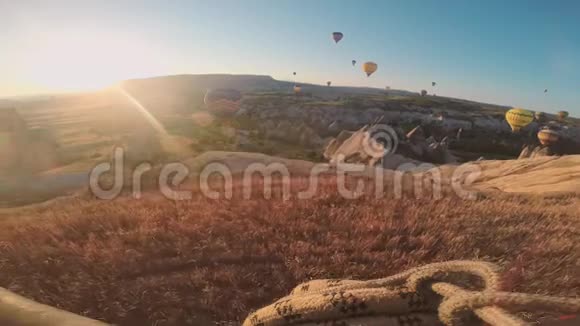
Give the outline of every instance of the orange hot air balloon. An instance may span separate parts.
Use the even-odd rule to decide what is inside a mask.
[[[366,73],[367,77],[368,77],[374,73],[378,69],[378,65],[375,63],[370,61],[363,63],[363,71]]]
[[[538,133],[537,135],[538,139],[542,145],[547,146],[551,145],[557,142],[560,138],[560,136],[556,131],[549,129],[545,128],[547,129],[541,129]]]

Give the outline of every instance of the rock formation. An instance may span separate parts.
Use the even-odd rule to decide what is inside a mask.
[[[381,152],[384,150],[382,145],[372,138],[370,130],[372,126],[367,125],[362,128],[354,132],[344,131],[346,132],[341,132],[337,138],[332,139],[325,149],[323,156],[333,164],[346,162],[347,163],[360,163],[372,166],[374,166],[382,157],[376,154]]]
[[[342,131],[337,137],[332,139],[325,148],[323,156],[331,163],[341,163],[343,162],[364,164],[373,166],[380,162],[383,167],[391,167],[393,162],[401,164],[407,162],[425,162],[439,164],[455,163],[459,160],[448,150],[449,139],[445,136],[441,141],[437,141],[433,136],[426,138],[422,129],[419,125],[413,129],[402,138],[388,140],[397,142],[394,152],[384,152],[385,144],[381,143],[381,139],[375,139],[372,134],[380,125],[374,124],[372,125],[366,125],[362,128],[356,131]]]
[[[555,156],[580,154],[580,143],[578,140],[578,128],[571,128],[552,121],[537,130],[548,130],[558,136],[556,140],[546,143],[541,144],[536,134],[531,135],[529,143],[524,145],[517,159],[533,158],[547,156]]]

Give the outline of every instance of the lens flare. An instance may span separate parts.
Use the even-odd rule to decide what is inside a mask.
[[[119,91],[145,118],[156,131],[164,135],[168,134],[165,128],[141,103],[120,86],[116,87]]]

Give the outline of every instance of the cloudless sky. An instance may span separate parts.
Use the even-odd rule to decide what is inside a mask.
[[[338,85],[385,87],[417,91],[424,89],[437,94],[553,112],[563,109],[580,116],[580,0],[538,1],[534,0],[484,1],[418,0],[396,1],[250,0],[212,1],[34,0],[0,1],[0,96],[53,91],[78,90],[102,87],[123,79],[159,75],[192,73],[264,74],[283,80],[294,80],[292,72],[297,71],[297,81],[324,84],[329,80]],[[366,61],[373,61],[379,64],[378,71],[368,79],[359,66]],[[330,38],[333,31],[344,32],[344,39],[336,45]],[[351,67],[351,59],[357,60],[357,67]],[[431,81],[437,81],[435,89],[431,88]]]

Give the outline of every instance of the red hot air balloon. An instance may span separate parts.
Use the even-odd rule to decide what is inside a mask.
[[[332,35],[332,37],[336,44],[337,43],[343,38],[343,35],[344,37],[343,33],[339,32],[333,32]]]

